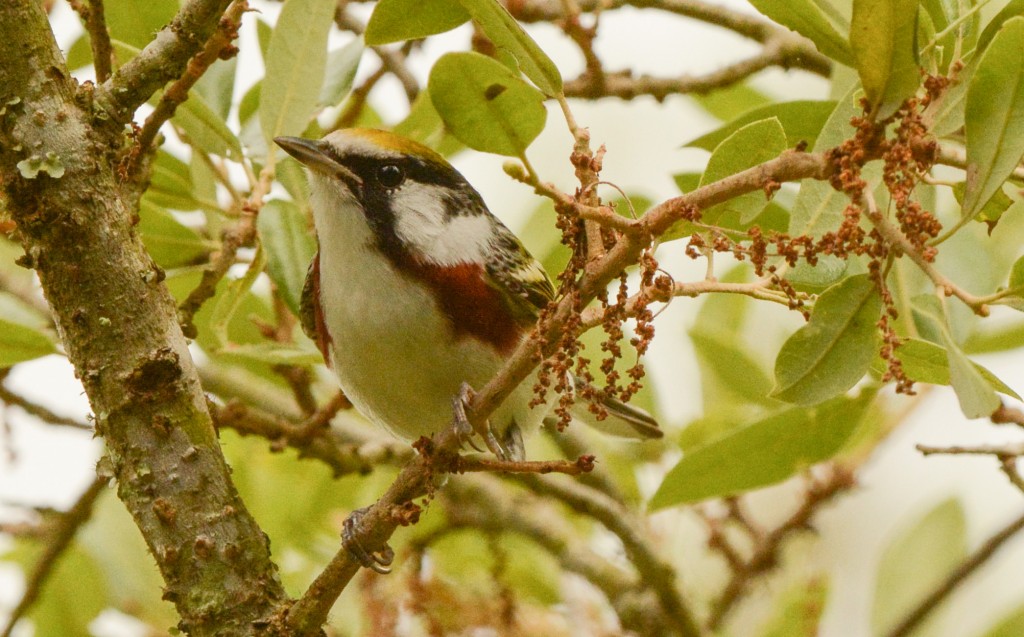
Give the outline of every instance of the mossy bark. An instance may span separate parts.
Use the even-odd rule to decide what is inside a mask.
[[[117,479],[118,494],[140,528],[166,582],[165,597],[175,604],[181,616],[181,629],[192,635],[264,635],[275,631],[268,622],[286,601],[265,536],[241,501],[229,477],[195,369],[160,270],[145,251],[134,226],[136,196],[119,171],[121,151],[133,142],[109,111],[94,105],[92,86],[80,86],[70,77],[38,0],[6,0],[0,4],[0,176],[6,204],[26,253],[20,263],[37,271],[68,356],[84,386],[94,412],[97,433],[105,440],[108,455],[100,465]],[[206,13],[219,15],[227,1],[189,3],[206,6]],[[182,59],[168,59],[168,64],[184,66],[190,54],[185,47]]]

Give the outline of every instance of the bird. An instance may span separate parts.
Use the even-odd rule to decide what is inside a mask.
[[[276,137],[275,143],[307,168],[309,196],[318,249],[310,264],[302,294],[300,323],[334,372],[344,394],[362,415],[402,439],[414,440],[452,425],[454,398],[467,387],[483,387],[529,334],[541,311],[556,297],[549,275],[518,239],[488,208],[480,194],[443,156],[419,142],[380,129],[351,128],[336,130],[317,140],[295,137]],[[549,416],[553,401],[531,407],[537,375],[522,382],[490,416],[485,441],[492,452],[504,459],[520,460],[525,457],[523,438]],[[602,401],[610,416],[603,422],[583,418],[602,429],[637,438],[659,438],[663,432],[650,414],[609,397]]]

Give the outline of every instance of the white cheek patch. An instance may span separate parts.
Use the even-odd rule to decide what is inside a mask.
[[[439,187],[407,181],[394,195],[393,202],[397,235],[404,242],[436,264],[445,265],[483,261],[493,231],[490,219],[484,215],[461,215],[446,220],[446,209]]]
[[[330,243],[336,238],[344,245],[371,243],[373,239],[372,232],[367,223],[361,205],[345,185],[337,179],[309,171],[310,196],[316,229],[321,244]]]

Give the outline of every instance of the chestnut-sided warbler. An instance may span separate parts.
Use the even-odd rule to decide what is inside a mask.
[[[441,155],[414,141],[380,130],[349,129],[332,132],[319,141],[280,136],[275,142],[308,168],[311,204],[319,249],[310,266],[303,294],[302,325],[337,375],[342,390],[363,415],[402,438],[411,439],[436,432],[452,423],[452,401],[463,386],[482,387],[528,334],[540,312],[555,296],[550,278],[512,232],[490,213],[478,192]],[[502,456],[523,458],[522,433],[532,431],[549,412],[550,404],[530,408],[535,377],[523,381],[490,417],[490,430]],[[604,403],[610,417],[601,423],[585,419],[599,428],[634,437],[659,437],[662,431],[647,413],[610,399]]]

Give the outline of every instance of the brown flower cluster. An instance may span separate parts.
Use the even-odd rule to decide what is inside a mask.
[[[613,397],[625,402],[631,399],[641,388],[645,370],[640,360],[654,338],[653,313],[649,307],[659,286],[664,287],[669,278],[657,276],[658,264],[650,250],[646,251],[640,261],[640,292],[630,304],[626,271],[619,274],[619,285],[613,301],[605,289],[597,297],[603,309],[602,326],[606,336],[600,347],[604,355],[599,368],[604,379],[596,379],[591,369],[591,359],[583,353],[585,346],[579,339],[582,329],[582,312],[584,307],[577,283],[584,270],[587,252],[584,223],[571,206],[555,205],[559,216],[556,225],[562,233],[561,242],[571,250],[572,256],[566,267],[558,276],[559,288],[555,301],[542,311],[534,335],[540,367],[531,406],[545,404],[550,389],[559,396],[555,413],[561,430],[572,420],[571,409],[578,395],[587,400],[589,409],[600,419],[607,417],[607,412],[601,404],[606,397]],[[542,353],[546,348],[544,336],[559,299],[572,299],[572,311],[559,333],[554,353],[545,359]],[[624,324],[631,314],[635,321],[634,336],[629,340],[637,359],[624,373],[617,369],[617,363],[625,354],[621,343],[625,338]],[[602,227],[601,236],[605,249],[611,249],[620,238],[614,230]],[[573,376],[580,382],[570,387]]]
[[[902,254],[901,248],[888,242],[877,229],[865,222],[864,201],[871,199],[867,191],[869,185],[862,175],[863,168],[870,160],[881,159],[883,163],[883,179],[894,218],[914,249],[930,262],[937,252],[930,243],[942,231],[940,222],[912,196],[920,177],[934,164],[937,146],[930,137],[921,113],[948,84],[944,78],[929,77],[925,82],[927,93],[922,99],[910,98],[889,118],[877,122],[867,114],[850,119],[855,134],[827,154],[834,168],[829,184],[850,198],[838,228],[817,238],[805,235],[793,236],[779,232],[766,232],[754,225],[741,241],[714,228],[691,236],[686,252],[691,258],[697,258],[709,251],[730,253],[739,261],[750,260],[758,277],[769,279],[773,287],[785,293],[790,300],[789,307],[809,317],[803,298],[786,279],[777,274],[778,266],[770,261],[779,258],[791,267],[802,261],[814,267],[822,254],[844,259],[865,256],[869,273],[878,288],[885,309],[877,325],[883,340],[879,353],[888,365],[883,380],[896,382],[896,392],[913,393],[913,382],[907,378],[895,353],[903,340],[895,331],[894,322],[899,316],[885,278],[893,261]],[[777,188],[777,184],[770,182],[763,187],[769,197]]]

